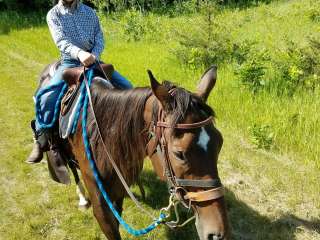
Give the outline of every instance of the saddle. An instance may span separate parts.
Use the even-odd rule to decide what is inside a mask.
[[[62,76],[63,80],[67,83],[68,87],[68,89],[65,95],[62,100],[61,105],[61,115],[63,116],[67,114],[71,107],[75,99],[78,95],[80,85],[82,81],[83,73],[83,67],[78,67],[74,68],[69,68],[65,70],[64,71]],[[102,64],[100,65],[102,69],[102,70],[99,68],[95,68],[95,77],[99,76],[103,78],[105,78],[104,73],[107,77],[107,81],[111,79],[114,68],[112,64]]]
[[[67,84],[68,85],[68,89],[61,102],[61,107],[59,121],[59,134],[61,138],[65,139],[72,133],[73,127],[74,122],[77,115],[78,107],[80,100],[80,88],[83,78],[83,67],[78,67],[74,68],[71,68],[64,70],[62,77]],[[93,82],[99,81],[103,81],[109,89],[114,88],[112,84],[109,80],[111,77],[114,70],[113,65],[109,64],[102,64],[98,67],[94,68],[94,75]]]

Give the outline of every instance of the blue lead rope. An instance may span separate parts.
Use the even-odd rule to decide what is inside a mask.
[[[162,213],[160,214],[159,218],[154,220],[154,222],[147,227],[143,229],[136,230],[129,226],[120,215],[113,205],[112,202],[106,192],[100,178],[99,172],[95,163],[92,156],[88,135],[86,129],[87,124],[87,120],[88,96],[86,92],[85,84],[83,81],[80,90],[80,101],[74,123],[72,132],[74,133],[80,115],[81,109],[83,109],[82,120],[82,132],[86,155],[93,173],[95,180],[102,195],[110,209],[118,221],[124,228],[127,232],[135,236],[140,236],[145,234],[155,229],[159,225],[166,219],[166,215]],[[56,84],[44,89],[40,90],[36,96],[36,117],[38,122],[42,128],[49,128],[53,127],[56,122],[59,115],[60,105],[62,98],[64,94],[67,89],[67,85],[63,82],[60,82]],[[41,96],[46,93],[53,90],[58,87],[62,89],[60,93],[57,101],[55,105],[54,116],[51,122],[46,124],[42,121],[40,104]],[[86,74],[87,74],[88,84],[90,86],[92,81],[93,75],[93,70],[89,69]]]

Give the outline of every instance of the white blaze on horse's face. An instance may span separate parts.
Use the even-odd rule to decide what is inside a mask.
[[[206,152],[207,152],[208,148],[209,140],[210,142],[210,137],[204,127],[201,127],[201,130],[197,144]]]

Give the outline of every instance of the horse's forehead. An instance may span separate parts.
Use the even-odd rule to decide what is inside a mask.
[[[174,139],[173,141],[175,146],[181,148],[181,150],[187,150],[192,145],[194,149],[194,147],[198,147],[202,149],[203,151],[207,152],[210,143],[213,136],[212,135],[209,128],[208,128],[204,126],[196,130],[192,130],[191,132],[186,132],[182,134],[182,136],[172,138]]]
[[[201,127],[200,133],[198,138],[197,145],[201,148],[206,152],[208,151],[209,143],[211,138],[207,130],[203,127]]]
[[[195,138],[195,134],[190,132],[187,132],[182,135],[183,136],[178,137],[174,137],[173,142],[174,147],[177,148],[182,151],[187,150],[192,143],[193,143]]]

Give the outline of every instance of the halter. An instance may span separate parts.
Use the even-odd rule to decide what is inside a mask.
[[[164,164],[164,173],[167,179],[169,184],[170,194],[175,197],[186,207],[190,208],[193,201],[194,202],[204,202],[212,200],[216,200],[224,196],[224,188],[219,178],[211,179],[207,180],[193,179],[185,179],[177,178],[175,174],[170,160],[167,141],[165,137],[164,131],[166,128],[179,129],[196,129],[207,125],[213,122],[212,121],[213,117],[211,116],[206,119],[202,121],[193,123],[185,124],[177,124],[173,126],[166,122],[165,121],[165,116],[162,107],[159,107],[156,123],[152,122],[149,129],[149,132],[152,137],[155,136],[155,141],[151,153],[157,152]],[[211,188],[208,190],[202,190],[194,192],[187,190],[186,187],[205,188]]]

